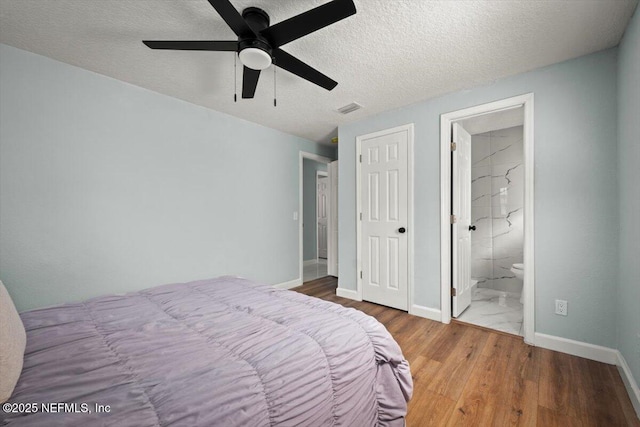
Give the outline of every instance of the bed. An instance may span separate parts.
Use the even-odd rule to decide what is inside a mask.
[[[379,322],[359,311],[297,293],[235,277],[227,277],[161,286],[129,294],[100,297],[81,302],[20,313],[27,338],[22,371],[8,403],[14,406],[8,412],[0,410],[0,426],[81,426],[88,425],[137,426],[402,426],[412,391],[412,382],[409,367],[397,343]]]

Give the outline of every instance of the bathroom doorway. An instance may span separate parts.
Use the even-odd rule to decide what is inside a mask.
[[[524,239],[523,218],[524,171],[523,156],[523,107],[456,122],[469,133],[471,142],[470,205],[469,239],[470,255],[465,261],[470,263],[470,305],[454,317],[461,321],[517,335],[523,335],[522,277],[519,272],[523,272],[523,243]]]
[[[526,342],[533,344],[534,333],[533,264],[533,95],[526,95],[441,115],[442,154],[441,158],[442,182],[442,302],[442,319],[446,324],[452,317],[460,321],[524,337]]]

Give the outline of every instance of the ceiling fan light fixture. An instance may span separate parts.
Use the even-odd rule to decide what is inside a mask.
[[[243,65],[251,69],[256,70],[263,70],[267,68],[272,64],[272,60],[271,55],[265,51],[261,49],[253,47],[249,47],[240,51],[239,58]]]

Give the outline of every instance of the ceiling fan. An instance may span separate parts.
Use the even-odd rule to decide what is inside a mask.
[[[290,42],[357,13],[353,0],[334,0],[272,26],[268,14],[261,9],[254,7],[243,9],[242,16],[228,0],[208,0],[213,7],[238,37],[238,41],[210,41],[206,40],[190,41],[142,41],[147,47],[155,49],[214,51],[222,51],[237,52],[243,68],[242,98],[253,98],[261,71],[273,64],[328,90],[332,90],[336,86],[337,82],[279,48]]]

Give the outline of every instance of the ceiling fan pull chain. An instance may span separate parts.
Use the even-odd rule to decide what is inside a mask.
[[[277,101],[276,100],[277,96],[276,87],[276,74],[275,57],[273,60],[274,78],[274,107],[278,106],[277,105]]]
[[[234,57],[234,102],[237,102],[237,54],[235,54]]]

